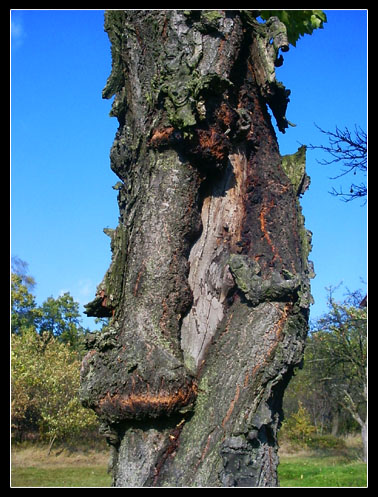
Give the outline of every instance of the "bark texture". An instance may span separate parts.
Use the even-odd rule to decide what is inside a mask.
[[[305,228],[298,199],[310,183],[305,172],[305,146],[292,156],[281,157],[267,108],[269,104],[281,132],[289,125],[285,115],[289,91],[276,81],[274,69],[280,50],[288,50],[285,27],[274,17],[261,27],[250,12],[230,11],[107,11],[104,24],[112,45],[112,71],[102,95],[107,99],[115,95],[111,115],[118,117],[119,127],[111,152],[111,167],[120,180],[117,184],[120,218],[116,230],[105,230],[111,239],[112,261],[93,301],[87,305],[87,315],[111,317],[108,329],[89,338],[81,373],[81,398],[84,405],[96,411],[113,452],[113,486],[277,486],[277,431],[282,417],[281,406],[283,393],[295,366],[301,362],[307,329],[312,269],[307,259],[310,248],[310,234]]]

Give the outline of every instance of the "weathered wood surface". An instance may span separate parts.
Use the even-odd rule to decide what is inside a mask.
[[[307,186],[304,149],[282,159],[266,105],[270,105],[282,132],[288,126],[285,114],[289,92],[275,80],[274,65],[279,49],[287,50],[283,27],[275,22],[276,43],[271,44],[272,22],[264,29],[240,11],[107,11],[105,26],[112,44],[112,70],[103,97],[115,96],[111,114],[117,117],[120,125],[111,151],[111,167],[118,176],[119,224],[115,230],[106,230],[111,237],[112,263],[87,310],[88,315],[111,317],[108,329],[88,340],[88,353],[82,364],[81,397],[83,404],[95,410],[103,423],[103,431],[113,448],[113,485],[120,486],[277,486],[277,432],[282,415],[281,406],[283,392],[295,366],[300,363],[307,331],[308,311],[311,300],[309,281],[313,271],[307,259],[310,248],[310,234],[305,229],[298,198]]]

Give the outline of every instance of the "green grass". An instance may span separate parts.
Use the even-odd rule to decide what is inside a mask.
[[[281,462],[278,468],[280,487],[366,487],[367,482],[366,473],[366,464],[359,462],[347,462],[330,457],[281,457]],[[111,487],[111,478],[108,473],[105,466],[67,467],[51,467],[47,468],[36,467],[14,468],[12,472],[12,487]]]
[[[57,449],[49,455],[46,447],[26,444],[12,448],[12,464],[11,487],[111,487],[111,477],[107,472],[107,465],[109,454],[108,449],[85,449],[73,451]],[[312,450],[293,453],[281,451],[278,471],[280,487],[367,487],[367,476],[366,465],[359,460],[358,452],[352,446],[342,452],[329,450],[321,452]]]
[[[93,446],[89,444],[73,448],[64,445],[55,447],[50,454],[47,445],[33,443],[12,444],[12,458],[11,487],[111,487],[111,477],[107,472],[109,456],[109,450],[104,441]]]
[[[367,487],[367,477],[366,464],[358,461],[351,462],[344,458],[328,456],[320,457],[291,457],[281,456],[278,471],[279,481],[281,487]]]
[[[45,468],[37,467],[13,468],[11,481],[12,487],[110,487],[111,483],[111,478],[107,471],[107,467],[95,466],[90,467],[53,467]]]

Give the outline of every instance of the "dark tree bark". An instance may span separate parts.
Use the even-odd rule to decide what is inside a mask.
[[[289,92],[275,80],[274,66],[280,49],[288,50],[284,26],[274,17],[261,27],[247,11],[149,11],[107,11],[104,25],[112,44],[112,72],[102,95],[107,98],[115,95],[111,113],[120,123],[111,152],[111,168],[118,176],[119,224],[115,230],[105,230],[111,238],[112,261],[94,301],[87,305],[87,315],[111,317],[108,329],[88,339],[88,353],[82,363],[81,399],[84,405],[95,410],[103,424],[102,429],[113,449],[113,484],[117,486],[277,486],[277,431],[280,423],[282,396],[294,367],[300,363],[307,331],[311,269],[307,261],[311,237],[305,229],[298,198],[307,187],[304,146],[294,155],[281,158],[266,104],[270,106],[282,132],[288,125],[285,115]]]

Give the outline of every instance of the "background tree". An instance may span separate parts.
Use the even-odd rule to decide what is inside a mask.
[[[105,231],[111,237],[112,261],[93,301],[86,306],[88,316],[110,317],[109,327],[87,341],[88,353],[83,361],[81,395],[83,404],[97,413],[113,449],[113,485],[123,486],[277,486],[277,431],[280,423],[282,395],[296,365],[301,361],[307,329],[312,267],[307,260],[311,246],[309,233],[305,230],[298,198],[309,186],[305,170],[305,146],[291,156],[281,157],[267,106],[271,109],[280,131],[284,132],[289,124],[285,114],[290,92],[275,77],[275,66],[282,63],[281,52],[289,49],[286,25],[276,16],[269,16],[263,24],[256,19],[263,11],[183,10],[107,11],[104,24],[112,45],[112,71],[102,95],[114,99],[111,112],[120,125],[111,151],[111,167],[121,180],[116,184],[120,214],[118,228]],[[323,25],[318,11],[307,11],[308,21]]]
[[[30,292],[27,286],[23,282],[23,277],[12,272],[11,277],[11,327],[12,333],[21,333],[23,328],[27,328],[34,325],[35,322],[39,315],[39,311],[38,311],[34,296]]]
[[[11,327],[12,333],[20,333],[23,328],[27,328],[34,325],[35,321],[39,315],[34,295],[31,293],[35,286],[35,281],[33,277],[28,274],[28,264],[17,256],[13,256],[11,260]]]
[[[40,308],[40,314],[37,320],[37,328],[40,334],[45,334],[56,337],[62,342],[71,344],[71,346],[78,348],[82,345],[84,335],[89,331],[81,326],[81,319],[79,305],[68,292],[67,292],[55,299],[52,297],[47,298],[42,304]]]
[[[34,290],[35,285],[35,281],[33,277],[28,273],[28,262],[24,261],[17,256],[12,256],[11,261],[11,270],[12,274],[16,274],[21,279],[21,283],[30,291]]]
[[[314,353],[314,348],[310,345],[313,339],[311,335],[307,338],[302,369],[297,370],[286,391],[284,397],[283,408],[286,418],[296,413],[302,405],[311,416],[311,424],[316,427],[317,433],[321,434],[330,430],[334,420],[338,419],[337,414],[338,403],[334,401],[332,389],[327,388],[329,385],[325,382],[320,382],[318,377],[322,374],[321,365],[315,358]]]
[[[49,297],[43,302],[41,306],[37,306],[34,295],[32,294],[35,284],[34,278],[28,274],[28,264],[17,257],[13,257],[12,262],[11,285],[11,327],[12,333],[22,333],[23,329],[33,328],[47,341],[52,337],[57,337],[60,342],[69,344],[78,351],[83,350],[84,336],[90,331],[84,328],[81,324],[82,319],[80,314],[79,303],[75,302],[72,296],[67,292],[57,298]]]
[[[358,291],[348,297],[342,304],[335,302],[331,293],[329,299],[330,312],[325,316],[317,321],[313,331],[313,345],[316,351],[317,360],[321,363],[322,373],[319,379],[320,382],[329,382],[332,391],[340,406],[349,411],[355,421],[360,425],[364,449],[364,457],[366,461],[367,427],[366,423],[367,379],[367,312],[366,307],[359,307],[363,297]]]
[[[315,322],[312,327],[312,332],[307,341],[303,369],[298,371],[287,392],[284,403],[285,412],[292,413],[298,408],[299,402],[303,404],[311,415],[312,421],[319,432],[330,431],[336,436],[342,422],[345,429],[355,429],[356,425],[360,427],[364,446],[364,455],[366,459],[366,385],[367,347],[366,326],[367,312],[366,307],[359,305],[363,301],[361,292],[350,293],[343,303],[335,302],[330,289],[329,300],[329,312]]]

